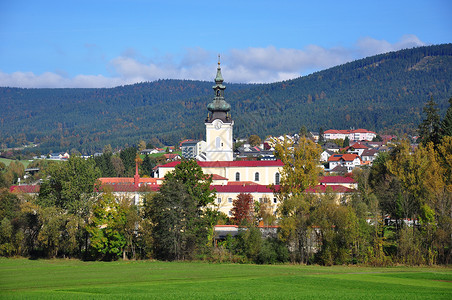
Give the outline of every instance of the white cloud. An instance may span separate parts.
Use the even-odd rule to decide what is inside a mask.
[[[227,82],[240,82],[249,83],[272,82],[286,80],[294,78],[361,58],[391,51],[426,45],[414,35],[405,35],[396,43],[366,37],[358,40],[354,46],[349,48],[342,47],[326,48],[315,45],[309,45],[302,49],[277,48],[273,46],[262,48],[231,49],[221,56],[223,75]],[[176,55],[171,53],[160,57],[147,58],[130,47],[119,56],[109,61],[106,67],[111,73],[110,77],[102,75],[79,75],[72,78],[67,77],[63,72],[54,73],[48,72],[38,75],[31,72],[0,73],[0,86],[23,87],[109,87],[146,81],[152,81],[160,79],[187,79],[212,81],[215,75],[216,59],[216,54],[201,48],[188,48],[177,62]]]
[[[404,35],[398,42],[392,44],[384,40],[377,40],[370,37],[366,37],[359,40],[356,44],[358,54],[361,58],[374,55],[403,49],[423,46],[427,45],[414,35]]]
[[[0,86],[7,87],[37,88],[63,88],[67,87],[74,88],[114,87],[120,85],[128,83],[133,83],[133,81],[127,82],[119,78],[110,78],[100,75],[79,75],[73,78],[64,77],[56,73],[48,72],[38,75],[31,72],[17,72],[10,74],[4,73],[0,71]]]

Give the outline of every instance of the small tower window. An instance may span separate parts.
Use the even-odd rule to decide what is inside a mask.
[[[278,185],[280,184],[280,174],[277,172],[275,175],[275,184]]]
[[[256,172],[255,175],[255,181],[259,181],[259,172]]]
[[[221,139],[222,138],[218,137],[216,139],[216,147],[217,149],[221,148]]]
[[[240,181],[240,173],[238,172],[236,172],[235,177],[236,181]]]

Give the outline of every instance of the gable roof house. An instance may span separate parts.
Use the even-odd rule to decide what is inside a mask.
[[[336,153],[336,152],[329,150],[324,150],[320,155],[320,161],[323,162],[327,162],[329,157],[334,154]]]
[[[332,142],[328,142],[326,143],[321,147],[324,149],[334,152],[339,152],[340,148],[338,145]]]
[[[328,158],[329,166],[329,170],[333,169],[338,166],[342,166],[346,167],[348,172],[352,171],[354,168],[361,165],[361,161],[360,157],[356,154],[334,154]]]
[[[371,167],[373,161],[374,161],[378,154],[379,153],[377,149],[366,149],[368,150],[364,150],[361,156],[361,160],[364,162],[369,162]]]
[[[341,151],[345,150],[348,153],[356,154],[359,156],[361,156],[364,151],[368,149],[368,147],[364,145],[359,143],[356,143],[352,145],[341,149]]]

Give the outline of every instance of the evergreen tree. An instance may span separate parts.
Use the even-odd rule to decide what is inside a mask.
[[[125,149],[120,152],[120,157],[122,161],[125,170],[124,172],[125,176],[127,176],[131,177],[134,175],[135,171],[135,160],[137,153],[137,149],[134,147],[130,147]]]
[[[343,147],[347,147],[350,146],[350,141],[348,136],[346,136],[343,142]]]
[[[441,126],[442,124],[442,131],[443,135],[448,136],[452,136],[452,96],[449,100],[449,107],[443,120]]]
[[[323,144],[325,142],[324,135],[324,131],[322,127],[320,127],[319,130],[319,137],[318,142],[319,144]]]
[[[210,185],[212,181],[211,177],[207,177],[202,171],[195,161],[183,161],[181,164],[177,165],[174,171],[165,175],[165,180],[161,187],[159,192],[150,202],[148,212],[151,222],[154,226],[152,232],[154,243],[154,249],[156,257],[160,259],[171,260],[189,259],[201,251],[208,243],[209,236],[212,234],[213,223],[211,219],[212,213],[206,206],[212,203],[215,195],[210,189]]]
[[[420,142],[425,145],[429,142],[433,142],[434,145],[438,145],[440,141],[441,137],[441,120],[438,111],[437,105],[432,96],[430,100],[423,109],[424,115],[425,113],[425,118],[419,126],[419,134]]]

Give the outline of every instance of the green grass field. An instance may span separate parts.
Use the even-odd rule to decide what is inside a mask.
[[[4,163],[7,167],[13,160],[4,158],[0,158],[0,162]],[[20,161],[24,166],[25,168],[29,167],[27,166],[32,162],[28,160],[20,160]]]
[[[133,299],[140,298],[189,299],[199,298],[222,299],[363,299],[452,299],[452,268],[440,268],[404,267],[382,268],[336,266],[332,267],[285,265],[261,265],[213,264],[198,262],[164,262],[144,261],[84,262],[76,260],[48,260],[0,259],[0,298],[5,299],[43,298],[48,299],[76,299],[80,298],[99,299]]]

